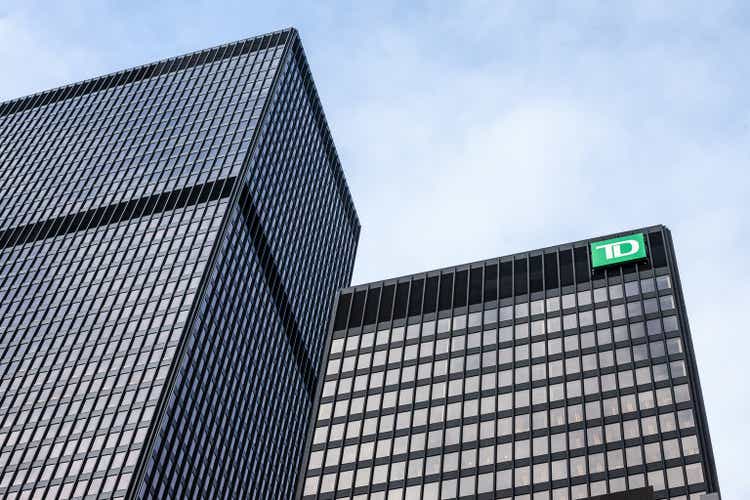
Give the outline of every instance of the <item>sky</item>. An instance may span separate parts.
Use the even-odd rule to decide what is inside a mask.
[[[0,0],[0,101],[171,56],[291,26],[299,30],[362,225],[353,283],[361,283],[474,261],[653,224],[666,224],[673,233],[724,500],[750,498],[750,478],[745,467],[750,435],[746,430],[750,404],[747,327],[730,319],[750,306],[750,265],[743,263],[750,240],[750,175],[747,168],[750,157],[750,6],[747,2],[599,2],[589,1],[353,2],[265,3],[242,1],[136,2]]]

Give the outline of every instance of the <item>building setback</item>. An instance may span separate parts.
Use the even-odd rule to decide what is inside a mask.
[[[291,498],[301,459],[334,291],[349,284],[360,226],[298,35],[290,29],[142,66],[0,104],[0,328],[0,495],[4,498],[261,498]]]
[[[509,498],[533,500],[596,498],[696,500],[719,489],[689,327],[670,232],[665,226],[657,226],[344,289],[338,293],[316,399],[317,414],[311,423],[297,498],[409,499],[428,498]]]

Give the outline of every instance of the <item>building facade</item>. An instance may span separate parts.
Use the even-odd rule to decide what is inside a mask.
[[[670,232],[665,226],[654,227],[343,289],[337,299],[316,404],[297,492],[299,498],[407,499],[506,498],[534,500],[598,498],[646,498],[694,500],[719,489],[691,339]]]
[[[301,460],[334,291],[349,284],[360,226],[298,35],[290,29],[150,64],[0,104],[0,357],[0,495],[4,498],[288,498]]]

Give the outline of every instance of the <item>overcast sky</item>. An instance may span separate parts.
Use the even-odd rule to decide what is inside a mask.
[[[245,0],[219,6],[220,2],[39,2],[27,0],[0,0],[0,101],[120,69],[289,26],[299,29],[362,223],[354,282],[360,283],[532,249],[661,222],[673,231],[692,328],[724,499],[750,498],[747,458],[749,443],[748,326],[730,319],[750,310],[750,264],[746,263],[750,209],[750,56],[750,4],[743,2],[525,2],[432,2],[424,6],[413,2],[374,2],[289,4],[255,7]]]

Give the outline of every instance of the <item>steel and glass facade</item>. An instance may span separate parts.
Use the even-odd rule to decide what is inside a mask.
[[[0,496],[18,498],[187,498],[250,497],[276,499],[291,496],[300,461],[325,341],[332,296],[349,283],[360,226],[297,32],[286,30],[139,67],[0,104],[0,348]]]
[[[694,500],[719,490],[691,338],[669,229],[654,226],[630,232],[644,233],[647,259],[593,270],[587,240],[340,290],[329,332],[328,354],[316,397],[317,415],[313,417],[297,493],[299,498],[407,499],[454,498],[579,499],[630,491],[634,498]]]

